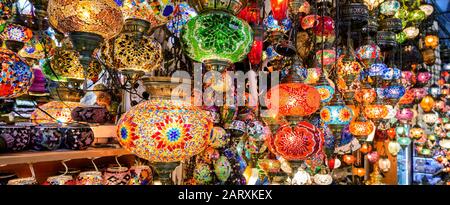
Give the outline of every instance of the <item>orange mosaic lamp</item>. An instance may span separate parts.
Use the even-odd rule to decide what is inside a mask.
[[[270,89],[267,94],[266,103],[269,109],[276,111],[278,111],[278,115],[283,116],[297,116],[301,117],[311,115],[319,109],[320,105],[320,100],[321,98],[319,93],[314,87],[301,83],[282,83]]]
[[[370,121],[367,120],[363,115],[359,115],[357,119],[351,122],[349,126],[349,130],[351,134],[357,137],[363,137],[367,136],[373,132],[375,128],[374,124]]]

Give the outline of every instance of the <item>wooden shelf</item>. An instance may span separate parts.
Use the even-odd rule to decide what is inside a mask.
[[[128,155],[131,153],[121,148],[88,148],[90,149],[80,151],[66,150],[44,151],[28,151],[16,153],[12,153],[0,154],[0,166],[5,165],[21,164],[32,163],[46,162],[55,161],[60,161],[68,159],[84,159],[98,157],[102,157],[124,155]]]

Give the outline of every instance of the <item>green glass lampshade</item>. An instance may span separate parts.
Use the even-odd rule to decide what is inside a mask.
[[[426,17],[426,16],[425,12],[419,9],[417,9],[413,11],[408,14],[408,21],[414,22],[418,22],[423,21]]]
[[[203,13],[191,19],[184,27],[181,33],[181,37],[185,53],[191,58],[196,61],[206,63],[210,63],[213,61],[218,64],[228,64],[237,62],[243,60],[249,52],[253,41],[252,29],[245,21],[225,12],[217,11],[213,11],[211,12]]]

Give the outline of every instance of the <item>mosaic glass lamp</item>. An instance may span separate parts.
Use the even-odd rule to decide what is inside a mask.
[[[46,55],[49,56],[53,56],[56,45],[55,44],[49,36],[44,34],[45,35],[34,35],[31,39],[30,41],[26,42],[23,48],[18,52],[19,56],[20,56],[27,59],[29,58],[34,59],[42,59],[46,57]]]
[[[385,118],[389,114],[389,110],[387,106],[383,104],[374,103],[376,104],[367,105],[364,109],[364,115],[376,123]]]
[[[102,70],[100,63],[95,59],[91,61],[88,68],[84,69],[79,59],[80,57],[77,51],[69,49],[64,49],[60,48],[55,50],[55,54],[50,61],[51,69],[54,71],[47,71],[43,73],[51,74],[47,76],[54,81],[68,82],[72,82],[78,84],[82,82],[86,79],[95,79]]]
[[[151,27],[151,23],[147,21],[139,19],[127,19],[123,31],[117,36],[103,44],[100,49],[101,58],[108,66],[126,74],[136,74],[140,76],[160,68],[163,58],[161,44],[152,37],[147,34]]]
[[[71,115],[71,111],[75,108],[81,105],[77,102],[54,101],[51,101],[41,106],[38,107],[41,109],[36,109],[31,115],[31,119],[33,123],[39,124],[50,123],[69,123],[73,122],[72,116]]]
[[[403,85],[391,85],[383,90],[383,96],[389,101],[391,105],[395,105],[400,99],[400,98],[404,96],[406,91]]]
[[[49,0],[48,7],[48,17],[51,25],[58,30],[64,33],[82,32],[100,36],[102,38],[109,39],[118,34],[122,28],[123,24],[123,16],[121,11],[114,0],[100,0],[96,1],[90,0]]]
[[[419,104],[423,111],[428,112],[430,112],[433,108],[435,104],[435,101],[431,95],[428,95],[423,98],[422,99],[420,103],[421,104]]]
[[[176,8],[174,12],[173,17],[166,25],[166,26],[176,37],[180,38],[180,34],[183,27],[190,19],[196,16],[197,16],[197,12],[191,7],[186,3],[179,3],[176,7]]]
[[[356,55],[361,62],[366,66],[364,67],[369,67],[381,54],[381,50],[379,46],[376,45],[370,38],[368,42],[368,43],[357,48],[356,53]]]
[[[338,68],[337,69],[338,75],[342,75],[343,76],[345,80],[347,85],[350,85],[359,75],[363,68],[361,64],[357,61],[357,58],[351,42],[349,42],[347,46],[343,49],[343,54],[338,58],[337,63]]]
[[[287,0],[270,0],[270,4],[274,18],[279,21],[287,17],[287,13],[289,1]]]
[[[419,6],[419,9],[423,11],[424,12],[426,16],[430,16],[433,12],[434,11],[434,7],[432,5],[428,4],[423,4]]]
[[[14,52],[10,50],[4,48],[0,48],[0,60],[2,67],[0,75],[0,98],[14,98],[22,95],[26,93],[31,85],[31,83],[33,76],[33,72],[30,66],[23,60]]]
[[[254,39],[250,52],[248,53],[248,57],[249,61],[252,65],[256,65],[260,63],[261,63],[262,57],[263,47],[264,35],[264,31],[262,27],[263,26],[259,26],[255,28],[254,27],[255,32]]]
[[[401,5],[397,0],[388,0],[384,2],[380,5],[380,13],[387,16],[393,16],[399,9]]]
[[[436,35],[428,34],[430,35],[426,35],[424,39],[424,43],[426,47],[430,48],[435,49],[439,46],[439,37]]]
[[[365,118],[364,115],[359,115],[358,118],[352,121],[349,126],[349,130],[352,135],[359,137],[365,137],[372,133],[374,131],[375,127],[373,123]]]
[[[50,25],[59,31],[68,34],[71,41],[72,41],[74,48],[80,55],[80,61],[83,67],[87,68],[92,58],[92,55],[95,49],[97,49],[104,39],[108,40],[115,36],[122,30],[123,24],[123,16],[120,9],[114,0],[60,0],[49,0],[47,9],[48,13],[48,17]]]
[[[411,27],[407,27],[402,31],[407,35],[405,36],[409,39],[413,39],[417,37],[420,32],[421,31],[417,28],[413,26],[409,26]]]
[[[173,1],[169,0],[162,1],[160,0],[152,1],[154,0],[114,0],[117,4],[122,12],[124,19],[140,19],[146,21],[150,23],[152,27],[160,26],[167,23],[172,18],[175,13],[177,6]]]
[[[207,1],[193,0],[188,3],[201,14],[191,19],[183,28],[181,34],[182,45],[185,53],[192,59],[198,62],[205,63],[207,70],[222,71],[231,64],[243,60],[250,51],[253,40],[253,33],[252,29],[247,22],[235,16],[233,16],[245,7],[247,1],[229,0],[225,1],[213,0]]]
[[[5,41],[5,45],[11,50],[17,53],[21,49],[22,49],[26,42],[30,41],[30,40],[33,36],[32,30],[24,26],[18,24],[10,23],[6,26],[6,27],[1,35],[1,38]]]
[[[153,99],[141,103],[133,107],[120,118],[117,128],[117,132],[120,144],[125,148],[140,157],[153,162],[178,162],[200,153],[206,147],[206,143],[213,126],[212,120],[207,112],[193,106],[188,102],[173,100],[157,99]]]
[[[361,88],[356,91],[354,96],[356,101],[360,103],[365,105],[370,104],[376,100],[377,94],[374,88],[373,88],[366,82],[364,82],[361,87]]]
[[[322,151],[324,143],[324,135],[321,130],[316,127],[310,123],[305,121],[303,121],[292,127],[288,124],[282,125],[278,130],[274,136],[274,148],[277,154],[281,155],[285,159],[291,161],[303,160],[307,159],[311,157],[317,153]]]
[[[327,104],[333,97],[335,92],[335,88],[331,85],[330,80],[324,75],[320,75],[319,79],[315,86],[316,90],[319,92],[320,96],[320,100],[322,104],[323,105]]]
[[[268,15],[263,21],[263,25],[265,30],[270,34],[271,41],[275,42],[275,41],[281,37],[286,33],[292,28],[292,20],[291,22],[290,18],[286,18],[280,21],[275,20],[273,17],[273,15]]]
[[[384,0],[365,0],[363,1],[366,6],[368,7],[369,11],[372,11],[380,5]]]
[[[331,130],[335,135],[340,135],[345,126],[349,124],[351,121],[353,117],[353,112],[351,108],[345,105],[345,104],[342,99],[340,92],[336,92],[336,93],[333,98],[328,105],[324,106],[320,111],[320,115],[321,119]]]
[[[320,105],[320,95],[318,91],[314,87],[301,83],[283,83],[276,86],[270,89],[267,94],[266,103],[269,109],[276,111],[278,111],[278,115],[283,116],[287,116],[300,117],[307,116],[315,112],[319,109]]]

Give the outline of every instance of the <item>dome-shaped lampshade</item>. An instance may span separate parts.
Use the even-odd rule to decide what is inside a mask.
[[[377,94],[374,88],[370,87],[370,85],[366,84],[365,83],[362,87],[355,92],[355,96],[354,96],[356,101],[363,104],[369,104],[375,101]]]
[[[4,39],[2,40],[8,41],[6,40],[16,41],[24,43],[28,42],[33,36],[32,30],[28,28],[21,25],[15,24],[8,24],[5,29],[1,36]]]
[[[406,28],[402,31],[407,35],[405,36],[409,39],[413,39],[418,36],[418,35],[420,31],[418,28],[411,26]]]
[[[433,13],[434,9],[433,5],[427,4],[423,4],[419,6],[419,9],[423,11],[424,12],[426,16],[430,16]]]
[[[19,56],[24,57],[22,58],[42,59],[46,57],[48,57],[53,56],[56,45],[55,45],[53,40],[48,35],[44,34],[42,35],[34,35],[31,40],[26,43],[25,44],[23,48],[18,52]]]
[[[50,123],[68,123],[73,122],[73,120],[71,116],[71,111],[75,108],[81,105],[77,102],[54,101],[51,101],[41,106],[37,109],[31,114],[31,118],[32,122],[37,124]]]
[[[425,130],[420,127],[416,125],[409,130],[409,135],[410,137],[418,139],[425,135]]]
[[[427,112],[422,115],[422,119],[425,123],[429,125],[433,125],[437,123],[438,122],[438,118],[439,118],[438,114],[433,112]]]
[[[385,69],[383,73],[382,74],[382,79],[385,80],[397,80],[401,78],[401,70],[395,67],[391,68]]]
[[[31,67],[26,64],[17,54],[8,49],[0,48],[0,61],[2,65],[0,76],[0,97],[5,98],[14,98],[26,93],[28,90],[32,80],[33,74]]]
[[[204,150],[213,125],[208,112],[193,106],[188,102],[172,100],[155,99],[143,102],[133,107],[126,113],[120,119],[117,127],[117,131],[120,144],[125,148],[140,157],[153,162],[174,162],[181,161],[199,153]]]
[[[243,60],[249,52],[253,41],[252,28],[245,21],[227,13],[221,12],[207,12],[199,15],[191,19],[184,27],[182,31],[181,36],[184,52],[191,58],[196,61],[212,65],[228,65]],[[214,67],[210,69],[218,69]]]
[[[270,89],[267,94],[266,104],[269,109],[279,113],[277,115],[284,116],[306,116],[311,114],[315,112],[319,109],[320,105],[320,95],[318,91],[313,87],[305,84],[299,83],[284,83],[276,86]]]
[[[396,156],[400,150],[401,148],[400,144],[396,141],[390,141],[388,145],[388,150],[391,155]]]
[[[111,38],[120,32],[123,26],[123,16],[120,9],[114,0],[95,0],[97,1],[89,0],[49,0],[48,5],[48,17],[51,25],[58,30],[64,33],[80,32],[93,33],[99,35],[105,39],[109,39]]]
[[[384,93],[383,94],[385,98],[392,99],[400,99],[405,93],[405,88],[403,86],[399,85],[392,85],[383,90]]]
[[[424,39],[424,43],[426,47],[430,48],[435,49],[439,46],[439,37],[437,35],[433,35],[429,34],[430,35],[426,35]]]

